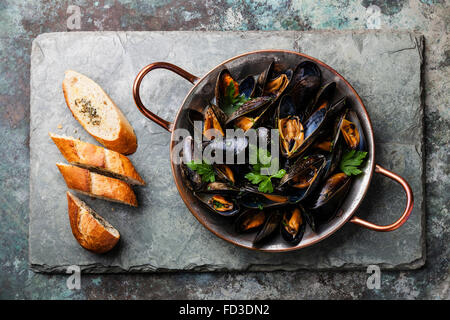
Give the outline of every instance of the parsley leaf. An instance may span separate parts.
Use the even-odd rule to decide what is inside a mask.
[[[347,152],[342,156],[342,158],[340,164],[340,169],[348,176],[361,174],[362,172],[358,167],[360,166],[367,155],[367,152],[352,150]]]
[[[200,163],[196,163],[192,161],[186,164],[191,170],[192,170],[197,172],[201,177],[203,182],[215,182],[215,172],[213,168],[210,164],[204,162]]]
[[[222,109],[227,116],[229,116],[234,112],[240,108],[244,103],[250,100],[251,100],[251,98],[247,98],[244,94],[242,94],[235,96],[235,81],[233,80],[232,79],[225,91]]]
[[[257,163],[253,165],[252,172],[247,173],[244,177],[248,180],[253,184],[258,184],[258,191],[265,193],[272,193],[273,191],[272,178],[282,178],[286,173],[285,169],[281,169],[277,172],[272,175],[266,175],[261,173],[262,169],[268,169],[271,167],[272,161],[276,161],[276,159],[272,159],[270,152],[266,150],[262,149],[256,147],[251,145],[251,149],[250,152],[256,152],[257,159]],[[265,173],[269,170],[264,170]],[[261,164],[261,159],[263,160]]]

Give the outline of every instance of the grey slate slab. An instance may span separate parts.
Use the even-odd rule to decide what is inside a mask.
[[[144,272],[178,270],[212,271],[219,270],[254,270],[341,269],[363,268],[372,263],[388,269],[409,269],[421,267],[425,261],[422,145],[423,139],[420,68],[422,63],[422,36],[406,32],[331,32],[97,32],[53,33],[40,35],[33,43],[31,62],[30,189],[29,257],[32,270],[44,272],[65,272],[67,265],[80,265],[85,272]],[[142,67],[154,61],[168,61],[200,76],[225,59],[247,51],[271,48],[297,50],[317,58],[332,66],[350,82],[361,96],[370,114],[375,132],[377,163],[405,177],[413,188],[416,204],[409,220],[401,229],[388,233],[378,233],[360,228],[349,223],[332,236],[313,246],[299,251],[280,254],[260,253],[237,247],[216,237],[197,222],[187,209],[179,196],[172,178],[169,161],[169,134],[142,116],[135,106],[131,93],[133,80]],[[136,208],[81,196],[92,207],[119,229],[123,238],[115,249],[104,255],[96,255],[81,248],[72,236],[67,215],[66,186],[54,163],[64,160],[48,136],[49,131],[73,136],[95,143],[73,117],[65,105],[61,85],[65,69],[74,69],[89,76],[99,83],[127,115],[138,136],[139,148],[131,158],[137,169],[148,183],[146,187],[135,188],[140,205]],[[142,90],[144,103],[165,119],[171,120],[191,86],[188,82],[166,71],[156,70],[144,80]],[[388,179],[375,175],[367,196],[356,215],[376,223],[387,224],[395,220],[403,210],[405,201],[402,189]]]

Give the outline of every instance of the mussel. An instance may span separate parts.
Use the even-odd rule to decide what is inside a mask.
[[[284,206],[289,203],[289,196],[275,193],[268,193],[260,192],[256,187],[252,186],[245,186],[240,189],[243,194],[239,197],[239,202],[245,207],[252,209],[261,209],[277,207]]]
[[[182,156],[183,157],[181,165],[181,173],[182,177],[189,189],[193,191],[197,191],[203,188],[204,184],[199,173],[190,169],[190,168],[186,165],[194,160],[194,141],[192,137],[193,136],[189,136],[184,139],[183,143],[183,147]]]
[[[322,186],[310,201],[310,205],[309,210],[316,224],[325,223],[331,220],[336,214],[349,190],[351,183],[351,178],[344,173],[340,172],[334,174],[329,178],[325,182]]]
[[[293,97],[294,103],[297,109],[297,114],[302,114],[306,117],[309,115],[311,107],[314,102],[313,99],[320,86],[321,80],[321,71],[315,63],[309,61],[305,61],[296,66],[291,81],[286,91],[289,94]]]
[[[239,206],[231,196],[220,194],[215,194],[203,193],[199,192],[195,193],[196,197],[203,203],[207,206],[214,212],[220,215],[225,216],[232,216],[236,215],[239,211]]]
[[[360,151],[366,151],[366,144],[365,137],[361,125],[357,116],[354,111],[349,111],[343,120],[340,126],[341,133],[344,138],[347,145],[350,149],[354,149]]]
[[[301,240],[305,232],[306,226],[306,222],[304,218],[304,208],[300,205],[292,207],[287,207],[284,211],[280,226],[280,232],[283,239],[292,245],[297,245]]]
[[[286,95],[281,98],[277,111],[276,120],[277,118],[277,125],[279,132],[280,142],[280,146],[282,154],[286,157],[290,157],[295,154],[302,144],[304,140],[304,128],[302,123],[302,119],[297,115],[297,111],[291,96],[290,95]]]
[[[281,71],[282,66],[278,64],[273,61],[272,60],[266,69],[258,78],[257,82],[260,92],[260,96],[270,96],[275,99],[281,96],[289,85],[293,74],[292,70],[288,69],[285,71]]]
[[[253,231],[263,226],[266,220],[267,216],[266,212],[262,210],[257,210],[247,209],[242,212],[236,219],[234,224],[236,232],[241,233]]]
[[[281,212],[277,210],[273,210],[275,211],[270,211],[266,220],[262,228],[257,233],[253,242],[255,244],[259,244],[269,239],[275,232],[278,229],[282,216]]]
[[[280,181],[278,188],[286,191],[289,195],[289,203],[298,203],[312,193],[318,185],[324,172],[324,169],[326,165],[326,160],[324,156],[319,154],[314,154],[314,155],[298,158],[290,167],[287,172]]]
[[[257,124],[263,117],[265,113],[268,109],[272,101],[272,98],[268,96],[263,96],[252,99],[246,102],[237,110],[230,115],[226,121],[226,125],[233,123],[235,127],[243,129],[245,131],[257,125]]]
[[[232,76],[228,69],[225,68],[220,72],[216,81],[215,94],[215,100],[217,105],[220,110],[222,110],[227,117],[231,115],[235,111],[230,100],[230,99],[234,99],[241,95],[247,100],[251,98],[255,95],[256,87],[256,81],[254,76],[249,76],[247,77],[239,83]]]

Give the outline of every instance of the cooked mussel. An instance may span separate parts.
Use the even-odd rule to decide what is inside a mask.
[[[229,166],[225,164],[215,164],[214,166],[216,174],[220,180],[226,181],[229,183],[234,185],[236,182],[235,174],[234,173],[230,166]]]
[[[234,224],[236,232],[243,233],[253,231],[263,226],[267,216],[266,212],[262,210],[257,210],[247,209],[242,212],[236,219],[235,224]]]
[[[284,156],[289,158],[297,151],[302,144],[304,140],[304,128],[302,123],[302,119],[297,115],[296,108],[292,99],[291,95],[286,95],[281,98],[277,111],[276,120],[277,118],[277,126],[279,131],[280,143],[281,151]]]
[[[327,125],[332,118],[332,115],[335,115],[345,104],[345,100],[338,100],[336,103],[332,104],[325,98],[329,98],[333,95],[330,92],[334,90],[335,85],[332,83],[325,86],[325,87],[330,89],[323,89],[319,92],[319,96],[316,100],[318,103],[318,105],[314,112],[310,115],[304,123],[304,139],[302,144],[297,148],[296,152],[291,154],[290,157],[295,157],[300,155],[304,153],[316,140],[321,135],[323,127]],[[333,112],[329,112],[329,110],[333,110]]]
[[[358,118],[354,111],[349,111],[343,120],[340,127],[342,135],[344,138],[347,145],[350,149],[354,149],[360,151],[366,151],[366,143],[364,133]]]
[[[235,186],[229,183],[220,181],[216,181],[214,182],[210,182],[203,187],[202,192],[208,193],[221,194],[234,194],[239,192],[241,190]]]
[[[268,66],[262,74],[258,77],[257,84],[259,88],[261,96],[270,96],[276,99],[284,93],[290,82],[293,74],[292,70],[288,69],[284,71],[281,65],[271,61]]]
[[[245,207],[253,209],[259,209],[276,207],[288,205],[289,201],[289,196],[275,193],[268,193],[260,192],[257,187],[251,186],[244,186],[241,190],[243,193],[238,201]]]
[[[253,99],[246,102],[237,110],[230,115],[226,121],[226,125],[233,123],[235,127],[240,128],[245,131],[257,125],[257,124],[263,117],[265,113],[268,109],[272,101],[272,98],[268,96],[261,96]]]
[[[287,172],[280,181],[278,188],[284,190],[286,190],[289,195],[289,203],[298,203],[312,193],[318,185],[324,172],[324,169],[326,165],[326,160],[324,156],[319,154],[315,154],[301,158],[298,158],[295,163],[290,166]]]
[[[310,110],[316,93],[320,86],[321,80],[321,71],[315,63],[309,61],[305,61],[296,66],[294,71],[289,85],[286,91],[288,94],[292,95],[295,105],[297,109],[297,113],[302,114],[308,115],[306,112]]]
[[[303,215],[304,210],[302,206],[298,205],[293,207],[288,207],[284,209],[283,217],[281,221],[280,227],[280,231],[281,235],[285,241],[292,245],[296,245],[300,242],[303,237],[306,227],[306,222]]]
[[[255,238],[253,242],[255,244],[259,244],[269,239],[275,232],[278,228],[282,217],[281,211],[275,210],[268,213],[268,216],[263,226],[256,235]]]
[[[218,117],[217,117],[213,107],[211,106],[210,106],[206,108],[204,115],[203,130],[202,129],[203,134],[209,141],[218,135],[224,136],[225,134],[221,124]]]
[[[203,193],[199,192],[195,193],[196,197],[207,206],[214,212],[219,214],[223,216],[233,216],[239,212],[239,207],[237,203],[232,199],[232,197],[220,194],[215,194]]]
[[[336,214],[349,190],[351,183],[351,178],[344,173],[340,172],[336,173],[326,180],[322,187],[318,191],[311,200],[311,205],[309,209],[313,218],[316,223],[325,223],[332,219]]]
[[[183,143],[182,158],[181,169],[181,173],[182,177],[189,189],[193,191],[197,191],[203,188],[204,184],[199,173],[190,169],[190,168],[186,165],[194,160],[194,141],[192,137],[193,136],[189,136],[184,139]]]

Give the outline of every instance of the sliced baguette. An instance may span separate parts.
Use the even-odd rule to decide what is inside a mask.
[[[49,133],[51,138],[67,161],[73,164],[104,173],[123,180],[130,184],[141,185],[145,185],[144,181],[136,171],[131,161],[125,156],[117,152],[113,151],[70,137],[62,136]]]
[[[116,245],[120,238],[120,232],[88,206],[81,200],[68,191],[67,193],[68,207],[68,211],[72,232],[75,238],[82,247],[96,253],[104,253],[112,249]]]
[[[137,148],[137,139],[133,129],[129,122],[121,111],[101,87],[91,79],[77,72],[71,70],[67,70],[62,85],[66,103],[73,115],[87,131],[90,134],[98,141],[107,148],[123,154],[131,154],[135,152]]]
[[[57,166],[63,176],[68,188],[90,196],[107,200],[126,204],[137,207],[137,201],[136,196],[132,189],[126,182],[89,171],[89,170],[72,165],[61,163],[56,163]]]

